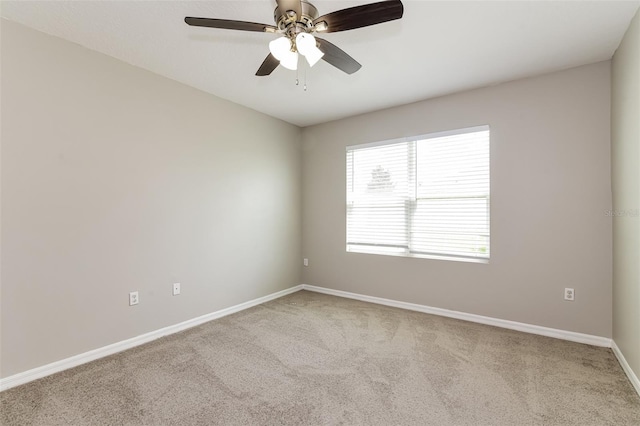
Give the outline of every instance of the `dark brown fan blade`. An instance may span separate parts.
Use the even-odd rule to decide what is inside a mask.
[[[333,44],[323,39],[316,37],[316,41],[318,42],[318,48],[324,53],[323,60],[348,74],[352,74],[359,70],[362,65],[345,52]]]
[[[225,29],[261,32],[274,32],[278,29],[271,25],[265,24],[241,21],[220,19],[208,18],[185,17],[185,21],[188,25],[195,26]]]
[[[278,15],[276,19],[285,14],[289,10],[295,11],[298,21],[302,16],[302,9],[301,0],[276,0],[278,11]]]
[[[399,0],[389,0],[340,10],[321,16],[314,20],[314,26],[322,22],[326,22],[326,29],[316,28],[318,32],[333,32],[344,31],[373,25],[394,20],[399,19],[403,16],[403,3]]]
[[[265,59],[258,70],[255,75],[258,76],[266,76],[271,74],[279,64],[279,61],[270,53]]]

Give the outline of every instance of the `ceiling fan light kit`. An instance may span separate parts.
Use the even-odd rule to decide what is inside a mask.
[[[279,61],[281,65],[288,69],[293,70],[297,69],[298,54],[303,55],[311,67],[317,63],[325,54],[317,48],[315,37],[313,35],[303,32],[297,34],[294,40],[287,37],[281,37],[270,42],[269,47],[271,54]]]
[[[188,25],[205,27],[281,34],[282,36],[269,43],[269,53],[256,73],[259,77],[269,75],[279,65],[291,70],[297,70],[298,54],[303,55],[311,67],[321,59],[350,75],[362,67],[356,60],[336,46],[325,40],[314,36],[310,33],[318,32],[325,33],[344,31],[383,23],[401,18],[403,14],[403,6],[401,0],[389,0],[343,9],[318,17],[318,12],[315,6],[305,0],[276,0],[277,5],[273,15],[276,26],[250,22],[210,18],[185,17],[185,21]]]
[[[304,56],[311,67],[317,63],[324,55],[324,53],[318,49],[316,40],[314,36],[306,32],[302,32],[296,35],[296,46],[299,53]]]
[[[298,54],[295,50],[294,52],[291,40],[285,37],[281,37],[274,40],[269,43],[269,48],[271,53],[280,63],[284,67],[291,70],[297,70]]]

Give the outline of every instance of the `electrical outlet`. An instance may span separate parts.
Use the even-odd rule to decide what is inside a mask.
[[[565,288],[564,291],[564,299],[568,301],[574,301],[575,299],[575,292],[573,288]]]
[[[137,305],[139,302],[139,295],[138,291],[134,291],[129,293],[129,304],[130,306]]]
[[[309,260],[306,258],[303,259],[303,264],[305,267],[309,266]]]
[[[175,296],[180,294],[181,290],[181,284],[179,283],[174,283],[173,286],[173,295]]]

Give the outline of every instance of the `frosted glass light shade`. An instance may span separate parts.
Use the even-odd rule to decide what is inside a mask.
[[[288,53],[283,56],[280,60],[280,64],[284,67],[291,70],[297,70],[298,58],[298,53],[296,52],[289,51]]]
[[[310,34],[302,32],[296,36],[296,44],[298,52],[304,56],[311,67],[317,63],[325,54],[316,47],[316,41],[314,36]]]
[[[289,39],[285,37],[280,37],[280,38],[273,40],[269,43],[269,47],[270,51],[275,58],[279,60],[283,57],[289,52],[291,51],[291,43]]]
[[[297,69],[298,56],[297,52],[293,52],[291,49],[291,41],[286,37],[281,37],[274,40],[269,43],[269,48],[271,53],[275,58],[279,60],[281,65],[288,69],[293,70]]]

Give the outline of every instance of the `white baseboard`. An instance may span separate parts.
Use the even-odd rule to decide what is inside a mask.
[[[628,365],[619,349],[611,339],[607,338],[528,324],[416,304],[309,285],[302,284],[297,286],[192,319],[103,347],[80,354],[36,368],[10,376],[0,380],[0,391],[6,390],[55,373],[144,344],[162,337],[179,332],[215,319],[223,317],[284,296],[300,290],[305,290],[415,311],[463,320],[576,342],[603,347],[611,347],[633,385],[640,395],[640,382]]]
[[[636,375],[627,362],[624,356],[614,340],[612,340],[612,349],[615,355],[628,378],[638,394],[640,396],[640,379]]]
[[[218,318],[226,316],[281,297],[294,292],[301,290],[303,286],[299,285],[272,294],[248,301],[237,305],[191,319],[177,324],[160,329],[77,355],[39,367],[4,378],[0,380],[0,392],[52,374],[56,373],[138,346],[168,335],[173,334]]]
[[[301,289],[378,304],[431,314],[463,320],[488,325],[534,334],[597,346],[610,348],[612,340],[608,338],[574,332],[540,326],[500,319],[445,309],[387,299],[320,287],[304,284]]]

